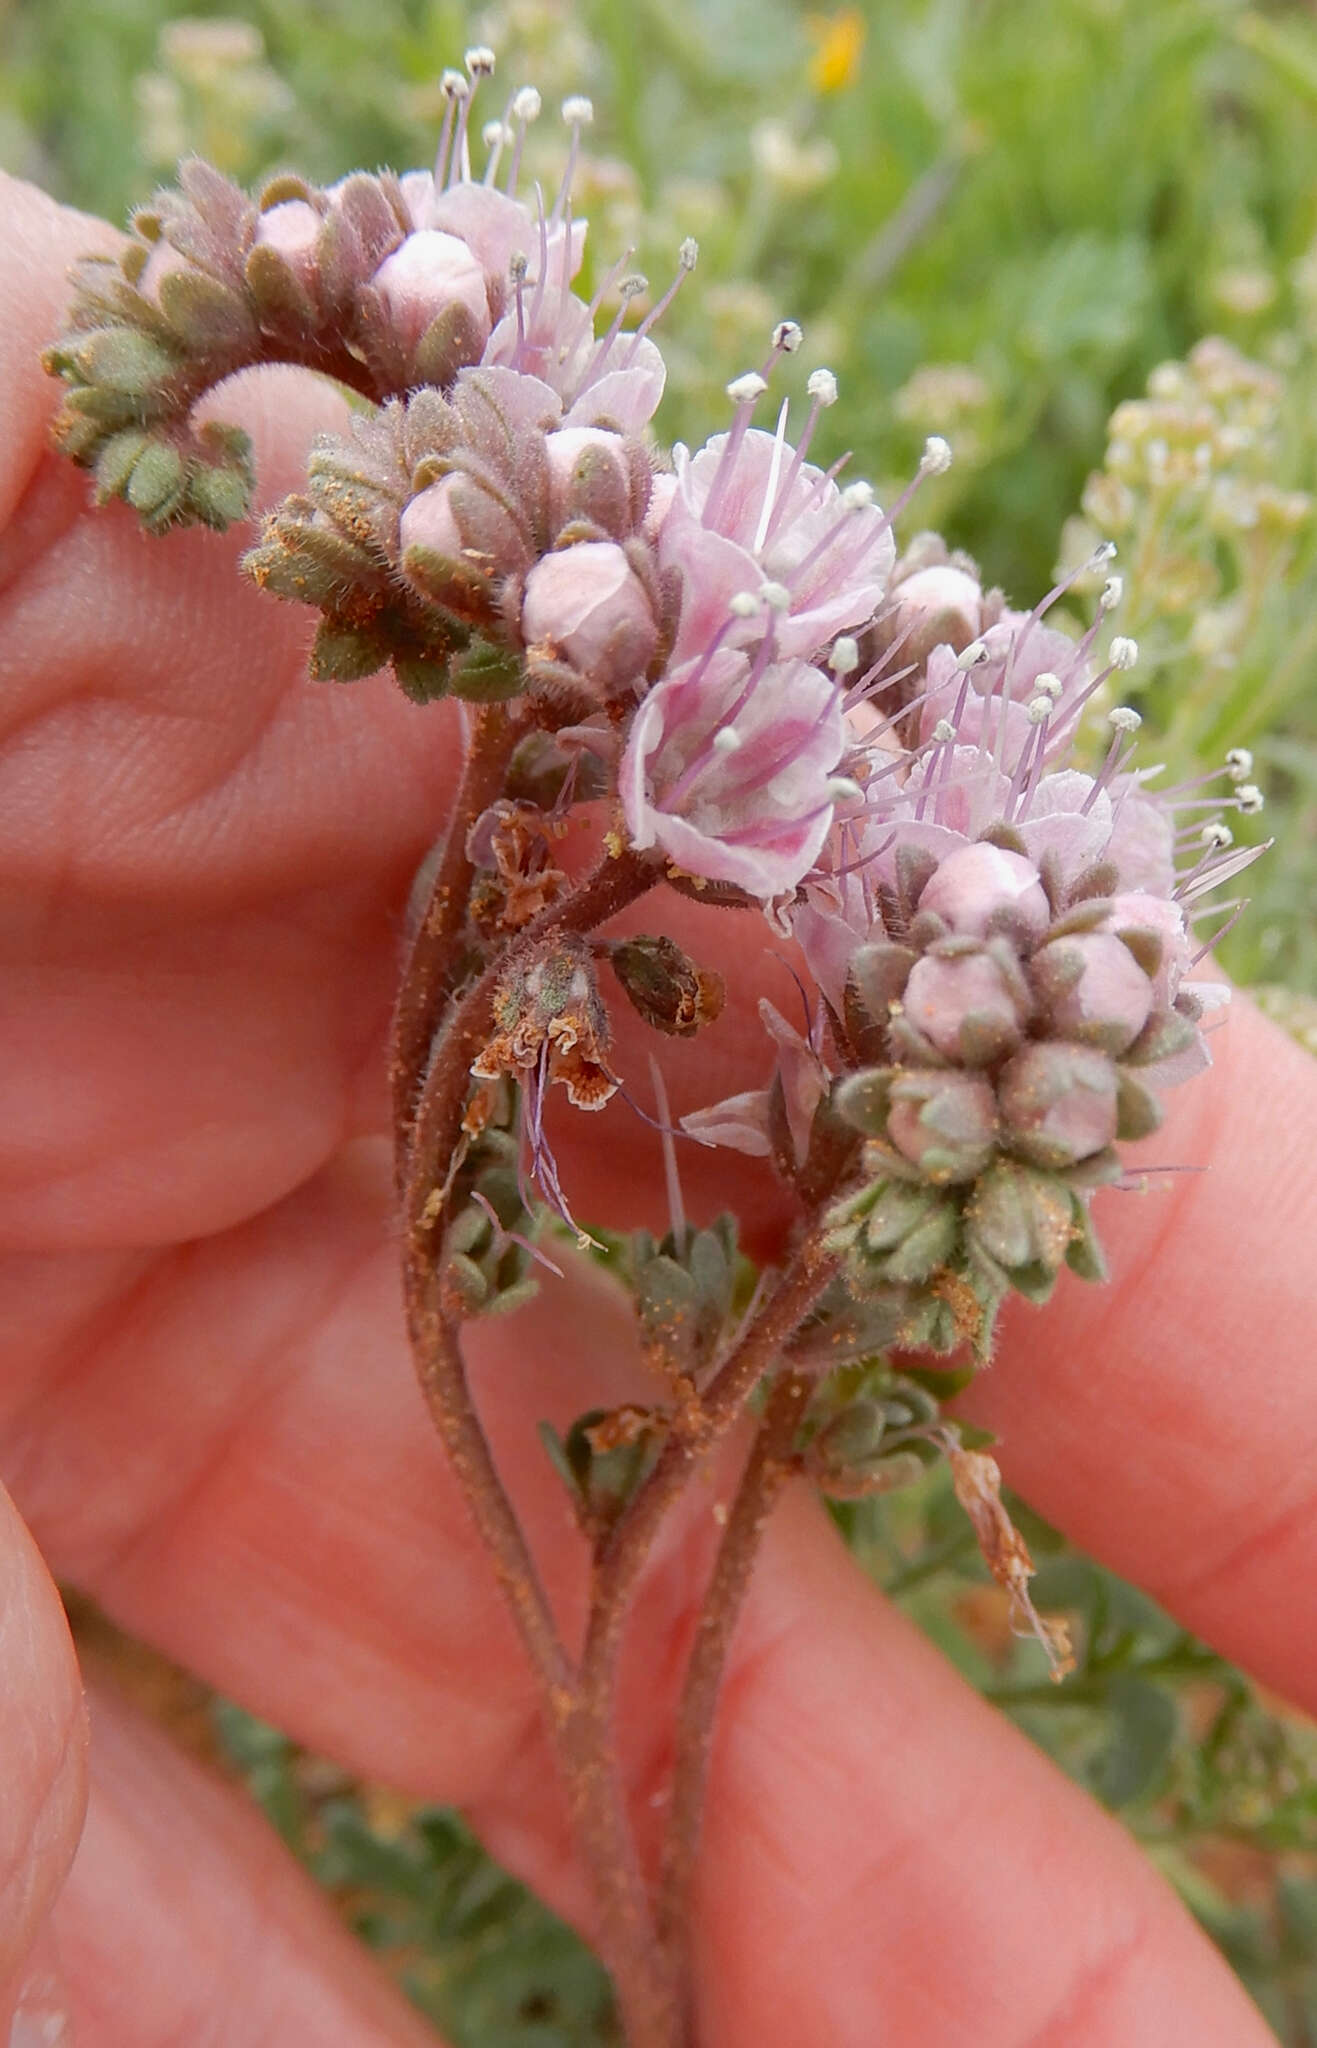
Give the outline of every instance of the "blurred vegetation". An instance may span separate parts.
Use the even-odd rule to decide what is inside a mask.
[[[917,523],[939,526],[1016,599],[1031,601],[1100,534],[1118,540],[1127,598],[1115,626],[1143,644],[1134,697],[1170,781],[1213,771],[1232,745],[1252,748],[1269,809],[1238,832],[1275,834],[1283,850],[1249,873],[1252,910],[1222,948],[1227,963],[1309,1047],[1317,1045],[1317,527],[1308,493],[1317,483],[1317,23],[1309,6],[1216,0],[815,0],[493,0],[235,0],[181,10],[166,0],[0,0],[0,160],[76,203],[121,218],[194,147],[245,181],[290,164],[326,180],[357,164],[426,162],[439,119],[438,73],[475,39],[498,48],[502,80],[594,96],[597,115],[579,188],[598,265],[630,245],[659,290],[687,233],[701,240],[701,265],[663,327],[673,377],[659,428],[697,442],[726,418],[726,378],[761,359],[769,326],[788,313],[806,324],[791,388],[825,361],[843,381],[825,456],[849,446],[883,492],[909,475],[925,433],[945,433],[958,461],[920,494]],[[1227,1953],[1287,2044],[1317,2043],[1317,1739],[1133,1592],[1031,1524],[1044,1566],[1037,1595],[1074,1616],[1084,1657],[1078,1677],[1054,1692],[1011,1638],[940,1481],[846,1517],[859,1552],[974,1681],[1132,1826]],[[271,1817],[459,2048],[583,2048],[612,2039],[605,1986],[572,1937],[491,1866],[451,1815],[407,1812],[226,1708],[223,1735]],[[533,137],[530,166],[555,180],[561,135],[547,113]]]

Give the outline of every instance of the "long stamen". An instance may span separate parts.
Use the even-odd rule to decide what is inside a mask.
[[[629,367],[636,356],[641,342],[670,306],[689,273],[695,268],[698,258],[698,244],[694,238],[688,237],[683,240],[678,253],[678,269],[671,283],[635,331],[622,367]]]
[[[822,412],[836,402],[838,390],[836,377],[828,369],[818,369],[810,375],[806,388],[812,403],[804,429],[778,493],[763,545],[768,545],[786,511],[792,490],[804,463]]]
[[[665,798],[665,807],[670,809],[684,799],[693,785],[719,756],[737,750],[741,743],[739,735],[734,735],[734,724],[773,658],[775,649],[773,628],[771,621],[751,660],[746,677],[733,703],[720,719],[718,728],[691,760]],[[724,624],[718,636],[719,641],[744,612],[733,600],[733,615]],[[717,642],[704,656],[700,669],[694,671],[689,681],[693,683],[705,672]]]
[[[540,115],[542,101],[538,90],[532,86],[524,86],[515,93],[510,104],[510,114],[514,129],[514,139],[504,191],[510,196],[515,195],[528,126]]]
[[[1026,812],[1045,749],[1045,729],[1054,708],[1053,700],[1047,693],[1038,693],[1027,706],[1026,711],[1030,721],[1031,730],[1021,751],[1012,776],[1003,814],[1008,822]]]
[[[524,287],[529,265],[525,254],[518,252],[510,259],[509,274],[515,299],[517,330],[517,347],[514,362],[518,369],[523,367],[527,343],[524,294]]]
[[[609,269],[598,286],[589,303],[588,311],[592,329],[604,301],[626,272],[635,252],[632,246],[624,251]]]
[[[484,183],[488,186],[494,185],[504,149],[515,143],[515,131],[513,125],[514,108],[517,95],[514,91],[509,97],[500,120],[486,124],[483,134],[490,151],[485,170]]]
[[[1092,555],[1062,576],[1035,606],[1020,630],[1019,642],[1021,646],[1052,605],[1069,590],[1076,581],[1113,560],[1117,551],[1114,543],[1106,542],[1099,545]],[[1100,608],[1101,612],[1112,609],[1120,596],[1119,579],[1109,579],[1117,585],[1110,603],[1104,603]],[[1106,599],[1108,585],[1102,593]]]
[[[1096,804],[1099,795],[1104,792],[1132,757],[1134,750],[1133,742],[1127,750],[1125,746],[1126,737],[1137,732],[1142,722],[1140,715],[1130,707],[1122,706],[1114,709],[1107,715],[1113,734],[1107,755],[1080,809],[1080,815],[1088,815]]]
[[[476,46],[466,51],[464,59],[470,83],[459,108],[453,151],[453,165],[461,182],[471,182],[471,171],[469,140],[469,122],[480,80],[493,74],[495,63],[494,52],[485,46]]]
[[[486,162],[482,182],[486,188],[493,186],[504,148],[512,138],[512,131],[504,119],[495,119],[486,123],[482,130],[482,138],[487,150]]]
[[[586,96],[574,95],[564,101],[561,110],[562,119],[570,127],[571,137],[566,163],[550,219],[556,226],[564,217],[578,164],[582,129],[593,122],[594,110],[592,102]]]
[[[1208,941],[1198,948],[1190,958],[1189,965],[1191,970],[1199,964],[1225,938],[1238,922],[1251,899],[1244,899],[1233,908],[1231,913],[1213,933]],[[1219,910],[1222,906],[1211,906]]]
[[[950,444],[942,436],[929,436],[914,475],[884,515],[878,530],[879,534],[887,532],[901,516],[926,477],[944,473],[950,468],[953,458]]]
[[[740,447],[749,428],[757,402],[767,388],[766,380],[757,372],[748,372],[734,380],[726,387],[736,409],[703,510],[701,524],[707,528],[713,525],[722,498],[734,470]]]
[[[632,300],[648,291],[648,280],[637,272],[622,278],[617,286],[620,302],[618,309],[603,337],[595,346],[586,368],[572,395],[574,404],[602,377],[607,360],[617,341]]]
[[[436,194],[447,188],[449,155],[458,103],[469,94],[468,81],[461,73],[450,69],[442,74],[440,86],[446,102],[434,167],[434,183]]]
[[[535,283],[535,295],[531,306],[530,322],[532,329],[537,329],[547,287],[548,258],[548,230],[544,207],[542,190],[537,182],[535,189],[539,261]]]

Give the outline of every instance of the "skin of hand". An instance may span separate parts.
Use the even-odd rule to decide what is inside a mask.
[[[10,181],[3,185],[0,495],[0,1249],[0,1474],[0,1982],[12,2004],[52,1906],[70,2013],[87,2048],[304,2041],[373,2048],[434,2038],[372,1969],[262,1824],[92,1676],[90,1726],[53,1576],[86,1590],[120,1623],[310,1745],[420,1797],[461,1804],[498,1856],[589,1932],[590,1912],[518,1647],[414,1389],[401,1321],[382,1067],[406,892],[451,792],[459,736],[447,709],[410,707],[386,676],[346,689],[304,680],[310,621],[239,580],[240,535],[145,538],[124,506],[93,510],[86,480],[47,446],[53,389],[37,357],[59,326],[69,261],[115,235]],[[700,2037],[712,2048],[870,2048],[878,2041],[941,2048],[1103,2048],[1184,2038],[1200,2048],[1251,2048],[1272,2038],[1226,1968],[1124,1833],[969,1689],[864,1579],[801,1489],[778,1509],[735,1644],[716,1741],[699,1896]],[[1077,1541],[1290,1698],[1317,1709],[1317,1635],[1303,1617],[1317,1562],[1317,1394],[1310,1371],[1310,1249],[1317,1220],[1317,1089],[1309,1060],[1239,1001],[1210,1074],[1177,1098],[1154,1157],[1212,1168],[1137,1195],[1098,1197],[1115,1280],[1101,1291],[1065,1279],[1046,1313],[1020,1307],[967,1406],[1002,1434],[1006,1475]],[[601,1275],[576,1267],[519,1317],[473,1328],[474,1386],[567,1628],[584,1600],[582,1557],[534,1429],[642,1385],[627,1308]],[[627,1772],[643,1834],[656,1835],[671,1708],[728,1473],[711,1471],[657,1551],[634,1617],[623,1715]],[[643,1191],[662,1186],[652,1134],[617,1105],[597,1125],[563,1124],[560,1161],[578,1214],[656,1222]],[[298,485],[310,433],[341,420],[338,398],[291,372],[261,372],[225,392],[220,410],[254,434],[265,503]],[[709,1037],[664,1059],[676,1113],[758,1079],[766,1063],[751,1002],[737,1000]],[[663,919],[739,988],[782,994],[754,922],[676,904]],[[691,1209],[740,1206],[756,1243],[772,1247],[776,1201],[746,1163],[720,1157],[690,1170]]]

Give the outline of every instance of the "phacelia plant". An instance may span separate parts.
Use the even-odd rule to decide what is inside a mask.
[[[1110,629],[1122,594],[1108,543],[1031,609],[1018,609],[931,534],[897,538],[907,498],[952,455],[936,434],[896,506],[810,453],[838,383],[816,368],[802,421],[771,409],[774,374],[803,338],[787,319],[727,387],[730,413],[700,450],[662,447],[651,427],[664,387],[660,316],[697,261],[686,242],[664,295],[617,264],[587,301],[576,289],[586,238],[570,197],[588,101],[567,101],[565,167],[555,196],[521,190],[522,144],[541,102],[527,86],[475,134],[473,111],[495,60],[480,48],[444,80],[448,109],[433,172],[355,174],[324,190],[284,176],[253,200],[200,161],[140,216],[123,256],[81,266],[68,327],[46,358],[67,387],[54,434],[105,500],[124,498],[151,531],[244,519],[254,483],[245,436],[192,418],[198,399],[246,366],[277,361],[325,374],[359,398],[349,432],[316,441],[304,490],[270,512],[244,563],[263,590],[319,612],[311,676],[348,682],[390,665],[410,699],[465,706],[466,759],[446,837],[420,879],[396,1015],[392,1075],[407,1307],[421,1385],[523,1633],[597,1893],[599,1940],[635,2048],[675,2048],[690,2040],[685,1933],[720,1666],[769,1502],[794,1472],[843,1499],[884,1492],[945,1458],[991,1569],[1061,1675],[1066,1634],[1032,1607],[1029,1555],[1002,1507],[998,1468],[930,1392],[940,1360],[987,1361],[1003,1299],[1046,1300],[1063,1268],[1101,1280],[1093,1192],[1126,1176],[1120,1147],[1157,1129],[1166,1094],[1208,1063],[1207,1020],[1225,991],[1196,981],[1195,918],[1250,859],[1225,820],[1262,804],[1241,751],[1213,782],[1164,795],[1136,756],[1139,715],[1118,700],[1136,643]],[[656,1032],[685,1038],[717,1026],[723,983],[663,926],[675,890],[759,924],[766,947],[792,940],[809,976],[800,1029],[763,1000],[765,1085],[663,1124],[674,1190],[679,1147],[734,1148],[765,1160],[794,1205],[783,1262],[753,1282],[731,1216],[697,1229],[674,1200],[670,1232],[615,1244],[655,1376],[651,1405],[588,1414],[547,1442],[593,1555],[592,1606],[581,1646],[563,1640],[467,1391],[461,1331],[471,1317],[513,1309],[556,1268],[543,1240],[564,1228],[589,1245],[550,1139],[550,1093],[589,1113],[631,1085],[612,1024],[621,997]],[[697,1468],[748,1411],[758,1432],[726,1522],[679,1714],[666,1850],[655,1888],[644,1878],[619,1789],[614,1730],[622,1624],[653,1539]],[[558,857],[567,820],[595,820],[596,865],[571,876]],[[651,933],[610,938],[609,920],[644,897],[655,907]],[[1060,605],[1076,579],[1101,590],[1086,631]]]

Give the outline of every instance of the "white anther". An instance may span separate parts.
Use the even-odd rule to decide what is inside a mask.
[[[514,286],[524,283],[529,271],[529,258],[525,252],[518,251],[513,253],[509,260],[509,274],[510,280]]]
[[[726,755],[737,751],[743,744],[742,737],[730,726],[719,729],[713,736],[711,744],[717,753]]]
[[[762,600],[758,594],[747,590],[734,594],[729,603],[729,610],[738,618],[749,618],[758,614],[762,608]]]
[[[803,330],[796,321],[787,319],[780,322],[774,327],[771,338],[773,349],[786,353],[795,353],[800,347],[803,341]]]
[[[857,640],[851,636],[842,636],[837,639],[833,647],[829,664],[834,675],[842,677],[853,673],[859,667],[859,650]]]
[[[688,272],[693,270],[697,265],[699,253],[699,243],[694,237],[686,237],[681,244],[678,253],[678,264],[682,270]]]
[[[1242,815],[1255,815],[1265,808],[1265,798],[1260,788],[1255,784],[1245,783],[1238,786],[1236,794],[1236,805]]]
[[[736,405],[753,404],[768,388],[765,379],[756,372],[751,371],[743,374],[732,380],[726,387],[727,394]]]
[[[1109,650],[1109,660],[1112,666],[1118,670],[1127,671],[1133,668],[1138,660],[1139,651],[1137,640],[1124,636],[1117,636],[1112,639]]]
[[[573,95],[564,100],[561,109],[561,118],[568,126],[586,126],[593,122],[594,110],[592,101],[585,95]]]
[[[447,69],[441,74],[440,87],[444,97],[455,100],[464,100],[470,95],[470,83],[464,75],[454,69]]]
[[[1206,849],[1223,850],[1233,845],[1233,834],[1228,826],[1220,820],[1214,820],[1203,827],[1200,836],[1200,842]]]
[[[1063,693],[1063,683],[1058,675],[1050,671],[1042,671],[1036,676],[1034,686],[1036,691],[1054,701],[1060,698]]]
[[[784,612],[790,611],[791,595],[787,587],[779,582],[768,580],[761,585],[759,595],[764,605],[773,611]]]
[[[1106,578],[1101,595],[1100,602],[1101,609],[1105,612],[1113,611],[1120,605],[1124,592],[1124,578],[1118,574]]]
[[[1108,714],[1108,722],[1117,733],[1131,733],[1138,730],[1142,723],[1142,716],[1130,706],[1116,706]]]
[[[950,444],[943,436],[931,435],[926,439],[919,466],[920,473],[926,475],[944,474],[952,466],[953,456]]]
[[[872,485],[863,480],[857,480],[846,487],[841,493],[841,503],[844,510],[848,512],[868,508],[873,504],[874,496]]]
[[[974,640],[957,656],[956,667],[963,672],[976,667],[988,659],[989,651],[982,640]]]
[[[1254,764],[1254,757],[1249,749],[1242,747],[1230,748],[1225,757],[1225,767],[1232,781],[1238,783],[1245,781],[1251,775]]]
[[[825,368],[815,369],[807,380],[806,389],[808,396],[821,406],[827,408],[836,403],[838,396],[838,385],[836,375],[830,370]]]
[[[933,729],[932,736],[933,741],[942,744],[946,744],[954,740],[957,731],[952,721],[945,718],[940,718],[936,723]]]
[[[649,289],[649,280],[643,273],[630,273],[621,279],[617,286],[618,297],[625,302],[645,294]]]
[[[524,124],[532,123],[538,118],[542,108],[542,98],[538,90],[532,86],[524,86],[517,91],[512,100],[510,111],[515,120]]]
[[[471,78],[493,76],[496,66],[495,52],[490,47],[481,45],[470,48],[464,53],[464,63]]]
[[[482,139],[487,149],[509,145],[514,139],[512,133],[500,119],[494,119],[485,123],[482,129]]]
[[[859,798],[863,796],[862,788],[852,779],[842,776],[833,776],[826,783],[826,794],[835,801]]]
[[[1052,701],[1047,695],[1037,695],[1030,700],[1026,708],[1027,717],[1030,723],[1035,726],[1045,723],[1055,709]]]
[[[1091,570],[1097,570],[1116,558],[1117,547],[1114,542],[1108,540],[1100,544],[1094,551],[1086,567]]]

